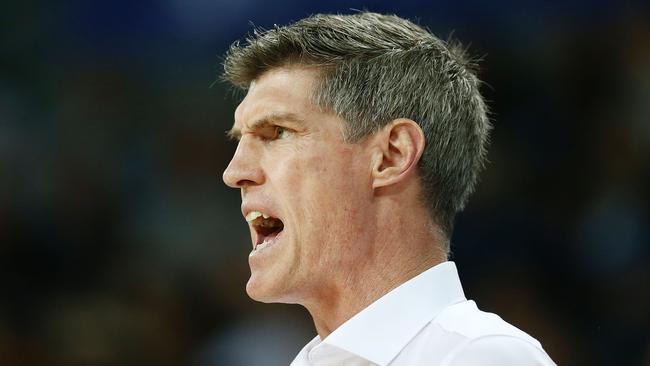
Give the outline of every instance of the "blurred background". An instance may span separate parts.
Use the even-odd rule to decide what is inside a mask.
[[[351,12],[355,8],[395,14],[418,21],[443,38],[452,35],[470,46],[471,54],[484,57],[481,74],[495,125],[487,170],[475,195],[458,219],[453,241],[453,254],[469,297],[541,340],[548,353],[561,365],[650,365],[650,228],[649,224],[650,100],[650,6],[641,2],[597,1],[528,2],[508,1],[342,1],[316,2],[243,0],[77,1],[56,2],[23,0],[4,4],[0,22],[0,365],[18,366],[183,365],[286,365],[315,333],[308,315],[300,306],[256,304],[245,295],[249,236],[239,210],[239,192],[225,188],[220,177],[236,146],[224,139],[239,97],[217,79],[227,45],[259,26],[267,28],[320,12]]]

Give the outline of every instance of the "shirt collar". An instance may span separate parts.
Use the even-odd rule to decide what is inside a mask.
[[[410,340],[444,308],[453,304],[466,301],[454,262],[448,261],[437,265],[425,271],[394,289],[351,318],[334,331],[319,344],[318,337],[310,342],[308,349],[326,345],[330,345],[361,357],[376,364],[384,366],[391,362]]]

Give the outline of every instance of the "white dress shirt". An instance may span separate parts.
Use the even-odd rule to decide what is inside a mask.
[[[303,348],[290,366],[363,366],[372,365],[389,366],[547,366],[555,364],[541,347],[540,343],[529,335],[506,322],[497,315],[479,310],[474,301],[468,301],[464,295],[454,262],[444,262],[422,273],[394,289],[348,320],[323,340],[317,336]]]

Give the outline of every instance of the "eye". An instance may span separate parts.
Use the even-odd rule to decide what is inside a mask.
[[[260,130],[258,134],[261,139],[268,142],[288,138],[293,131],[285,127],[273,125],[270,125]]]
[[[288,137],[289,132],[286,128],[278,126],[276,126],[275,129],[275,134],[277,139],[282,139]]]

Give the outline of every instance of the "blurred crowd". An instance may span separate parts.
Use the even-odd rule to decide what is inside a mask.
[[[396,14],[416,20],[444,39],[450,34],[470,45],[470,52],[483,58],[480,75],[495,127],[489,154],[490,162],[466,210],[458,218],[451,248],[468,296],[541,340],[548,353],[561,365],[650,365],[650,8],[647,4],[595,1],[522,4],[512,1],[458,4],[447,0],[435,5],[422,1],[310,4],[286,0],[272,6],[255,0],[236,2],[168,0],[121,2],[76,1],[66,2],[22,1],[7,6],[0,18],[0,362],[2,366],[215,365],[285,365],[315,333],[307,313],[299,306],[258,304],[247,298],[244,289],[248,274],[249,235],[239,209],[239,192],[225,188],[220,177],[235,148],[224,136],[241,95],[217,80],[222,56],[229,44],[259,26],[268,28],[318,12],[349,12],[359,8]]]

